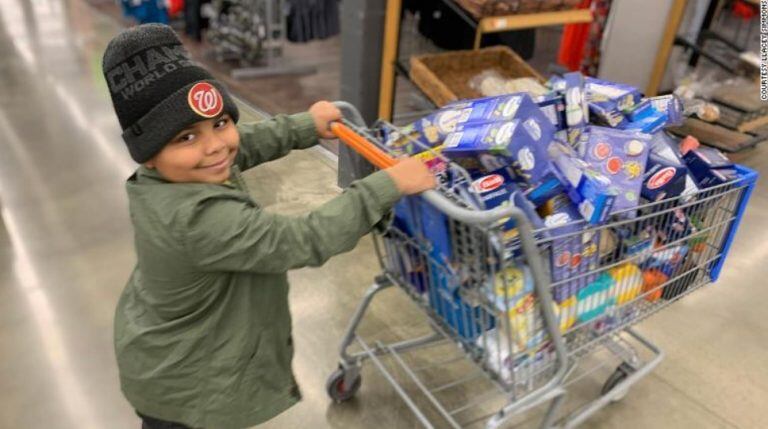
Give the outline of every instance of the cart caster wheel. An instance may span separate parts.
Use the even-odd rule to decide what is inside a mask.
[[[606,395],[612,391],[615,387],[623,381],[631,374],[635,372],[634,368],[625,362],[623,362],[608,378],[604,384],[601,391],[601,395]],[[614,394],[617,395],[612,398],[612,402],[617,402],[622,400],[628,394],[628,389],[624,389]]]
[[[345,383],[345,372],[343,368],[339,368],[330,375],[326,383],[326,391],[329,396],[334,402],[339,403],[347,401],[353,397],[361,387],[361,375],[358,373],[350,384]]]

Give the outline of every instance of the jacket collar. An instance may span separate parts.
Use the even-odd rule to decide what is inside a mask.
[[[132,176],[129,177],[128,181],[138,184],[166,184],[173,183],[164,178],[158,170],[149,168],[141,164],[137,169]],[[230,188],[237,188],[233,179],[233,173],[230,173],[230,179],[220,185]]]

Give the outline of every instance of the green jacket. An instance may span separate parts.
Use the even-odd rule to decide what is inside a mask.
[[[240,126],[240,147],[230,181],[221,185],[167,182],[156,171],[141,167],[127,182],[131,218],[134,226],[137,264],[118,303],[115,318],[115,346],[122,390],[131,404],[142,414],[199,428],[242,428],[264,422],[295,404],[301,397],[290,367],[293,353],[286,270],[308,266],[319,266],[333,256],[348,251],[383,218],[400,196],[389,175],[381,171],[355,183],[341,195],[302,217],[286,217],[264,211],[250,196],[240,175],[241,171],[318,143],[313,119],[306,113]]]

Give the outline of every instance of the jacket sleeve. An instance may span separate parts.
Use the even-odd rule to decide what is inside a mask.
[[[286,155],[293,149],[305,149],[318,144],[318,137],[314,122],[311,115],[307,112],[293,115],[279,115],[263,121],[237,125],[240,137],[240,146],[235,162],[242,171],[246,170],[262,163],[277,159]]]
[[[380,171],[354,183],[345,192],[313,211],[299,217],[288,217],[266,212],[244,197],[238,198],[234,195],[225,195],[210,197],[197,203],[187,221],[185,243],[189,256],[197,268],[203,271],[221,271],[277,273],[306,266],[319,266],[333,256],[353,249],[357,242],[385,217],[400,196],[393,180],[385,172]]]

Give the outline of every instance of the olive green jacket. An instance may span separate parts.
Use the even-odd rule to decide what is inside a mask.
[[[392,179],[381,171],[353,184],[343,194],[301,217],[287,217],[264,211],[248,194],[241,171],[318,143],[313,119],[306,113],[239,126],[240,146],[230,181],[220,185],[197,183],[169,183],[153,170],[141,166],[127,182],[131,218],[134,226],[137,264],[118,303],[115,318],[115,346],[123,393],[140,413],[198,428],[243,428],[266,421],[301,400],[291,367],[293,350],[288,302],[287,270],[320,265],[333,256],[348,251],[383,218],[400,196]]]

